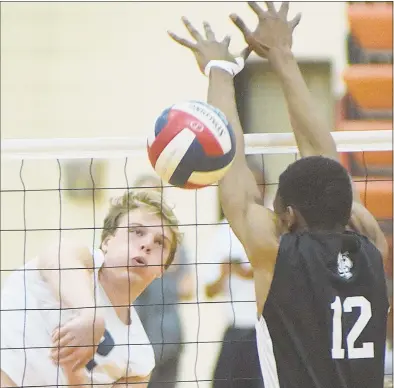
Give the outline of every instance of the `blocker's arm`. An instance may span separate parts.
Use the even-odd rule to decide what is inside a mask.
[[[236,138],[236,151],[234,160],[231,167],[219,184],[220,198],[224,213],[234,232],[242,243],[247,253],[252,266],[257,267],[276,260],[278,246],[276,218],[271,211],[263,206],[263,198],[253,175],[246,162],[244,137],[237,110],[234,85],[232,75],[218,68],[212,68],[210,75],[208,102],[222,111],[226,116],[234,131]]]
[[[313,97],[306,84],[301,73],[295,58],[290,50],[285,50],[276,49],[270,53],[269,59],[273,69],[279,78],[285,97],[287,104],[291,122],[299,150],[302,157],[319,155],[339,160],[336,144],[331,134],[331,130],[327,122],[318,112],[313,101]],[[376,246],[379,250],[385,259],[388,253],[388,245],[384,235],[378,223],[372,214],[361,204],[360,195],[353,184],[353,206],[350,226],[369,238]]]

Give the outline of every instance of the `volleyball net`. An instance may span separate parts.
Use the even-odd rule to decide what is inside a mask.
[[[156,176],[149,164],[146,153],[146,140],[131,138],[102,138],[76,139],[23,139],[3,140],[1,147],[2,167],[1,190],[1,277],[4,281],[9,274],[20,268],[49,244],[65,238],[98,248],[103,224],[111,197],[122,195],[126,190],[151,189],[152,185],[139,185],[134,183],[142,176]],[[212,279],[213,268],[232,256],[231,243],[226,253],[214,258],[216,231],[221,224],[217,185],[198,190],[183,190],[164,184],[160,187],[166,200],[172,204],[185,237],[183,245],[188,258],[185,262],[176,264],[187,268],[189,289],[188,296],[178,301],[183,334],[180,365],[178,372],[177,387],[211,387],[213,372],[226,327],[237,325],[236,318],[237,306],[242,306],[250,310],[254,309],[254,297],[245,298],[229,288],[229,292],[221,292],[213,299],[207,298],[207,285]],[[392,131],[333,132],[342,161],[352,174],[365,205],[378,220],[390,244],[390,257],[387,263],[387,275],[392,290],[392,246],[393,224],[392,170],[381,168],[376,173],[371,162],[375,154],[390,153],[392,162]],[[267,205],[271,207],[279,176],[287,165],[298,158],[294,135],[289,133],[273,134],[245,134],[246,150]],[[175,304],[159,296],[157,304]],[[229,380],[228,387],[235,378],[255,378],[234,376],[222,377]],[[166,344],[166,337],[162,339],[153,345]],[[230,269],[229,278],[239,276]],[[232,313],[224,312],[230,305]],[[387,336],[392,340],[392,328]]]

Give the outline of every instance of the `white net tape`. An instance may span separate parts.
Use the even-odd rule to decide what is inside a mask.
[[[69,138],[47,139],[12,139],[2,140],[1,149],[1,157],[9,159],[51,159],[74,158],[121,158],[146,152],[146,139],[136,138],[120,138]],[[339,152],[375,151],[392,150],[392,130],[382,131],[344,131],[332,133],[337,145]],[[293,133],[267,133],[263,134],[245,134],[246,154],[267,154],[296,153],[297,149]]]

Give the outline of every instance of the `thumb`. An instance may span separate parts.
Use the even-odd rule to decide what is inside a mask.
[[[246,62],[246,60],[249,56],[253,50],[251,46],[249,44],[246,48],[241,51],[240,55]]]
[[[293,19],[290,23],[293,30],[296,28],[299,23],[301,19],[301,13],[298,13]]]
[[[226,35],[222,42],[228,49],[229,46],[231,41],[231,37],[228,35]]]

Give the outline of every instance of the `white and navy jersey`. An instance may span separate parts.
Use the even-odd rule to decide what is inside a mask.
[[[50,358],[51,334],[54,329],[72,317],[77,311],[64,309],[60,310],[59,302],[37,270],[36,260],[32,260],[23,268],[12,273],[6,281],[1,296],[2,308],[1,317],[1,356],[0,367],[19,387],[30,386],[38,386],[53,387],[68,384],[62,370],[52,363]],[[131,307],[131,325],[125,325],[118,317],[116,313],[98,280],[98,272],[104,261],[103,253],[97,249],[94,253],[95,266],[96,298],[97,305],[104,314],[106,329],[102,340],[93,359],[86,366],[86,375],[92,380],[94,385],[102,387],[112,387],[115,382],[123,377],[148,376],[154,368],[154,355],[153,350],[135,309]]]
[[[262,315],[256,326],[259,355],[265,386],[272,388],[383,388],[384,364],[388,302],[382,258],[380,253],[368,239],[355,233],[331,234],[302,232],[287,234],[282,237],[272,282]]]

